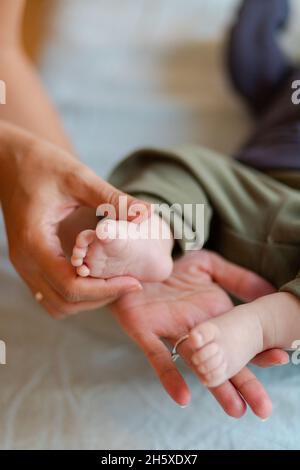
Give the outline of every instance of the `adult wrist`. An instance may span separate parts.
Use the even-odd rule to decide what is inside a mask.
[[[12,152],[17,152],[24,148],[29,146],[33,139],[30,133],[6,121],[0,121],[0,157],[1,161],[7,160]]]
[[[0,121],[0,171],[1,169],[0,174],[3,174],[3,170],[2,166],[3,166],[8,157],[10,144],[11,140],[11,130],[10,125],[4,122]]]
[[[5,121],[0,121],[0,200],[2,195],[1,192],[1,187],[3,188],[16,163],[16,159],[22,158],[22,156],[30,146],[33,139],[30,134],[18,127]]]

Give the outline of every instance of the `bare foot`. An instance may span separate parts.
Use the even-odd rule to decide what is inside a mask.
[[[224,288],[239,298],[249,301],[275,291],[271,285],[257,275],[226,261],[215,253],[202,250],[187,253],[175,261],[171,277],[163,283],[146,283],[142,291],[124,296],[111,306],[120,325],[144,352],[168,393],[179,405],[186,405],[191,397],[188,387],[172,359],[165,342],[170,342],[173,346],[180,337],[186,334],[199,323],[212,319],[233,309],[233,305]],[[249,369],[245,368],[233,378],[211,391],[218,401],[229,415],[238,418],[246,412],[245,400],[256,414],[263,419],[270,416],[272,408],[271,402],[262,386]],[[279,350],[271,350],[256,358],[256,364],[264,367],[273,365],[286,363],[287,355]],[[191,363],[192,349],[185,340],[177,350],[189,366],[196,372]]]
[[[259,353],[272,348],[290,348],[294,340],[300,339],[300,303],[298,299],[290,294],[282,292],[266,296],[251,303],[237,307],[225,314],[198,325],[191,331],[188,341],[190,346],[195,351],[192,357],[192,361],[196,368],[204,384],[210,387],[217,387],[235,375]]]
[[[138,225],[132,222],[110,220],[106,219],[98,224],[96,230],[85,230],[77,236],[71,259],[72,265],[77,268],[78,275],[84,277],[88,276],[106,279],[117,276],[129,275],[145,282],[163,281],[169,277],[172,271],[173,265],[171,254],[173,246],[173,238],[167,224],[158,216],[154,214],[151,218],[151,222],[147,220]],[[154,232],[157,236],[152,237]]]

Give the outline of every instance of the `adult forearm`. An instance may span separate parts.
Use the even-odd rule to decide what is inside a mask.
[[[24,11],[26,0],[1,0],[0,5],[0,50],[4,47],[11,47],[16,45],[20,43],[21,37],[21,27]]]
[[[0,120],[4,120],[28,130],[38,137],[41,137],[69,151],[73,151],[72,146],[64,131],[58,116],[42,85],[35,68],[26,55],[22,47],[21,34],[24,9],[26,2],[25,0],[0,0],[0,80],[5,84],[6,92],[6,104],[0,104]]]
[[[3,203],[6,193],[15,185],[16,167],[27,152],[33,142],[33,136],[28,132],[6,121],[0,120],[0,203]]]
[[[4,47],[0,48],[0,79],[6,84],[6,104],[0,105],[0,119],[7,121],[28,130],[34,134],[55,144],[69,151],[73,152],[72,146],[68,138],[65,133],[57,113],[54,108],[43,87],[35,69],[20,47],[16,46]]]

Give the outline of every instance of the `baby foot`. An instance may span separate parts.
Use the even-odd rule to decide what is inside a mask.
[[[300,300],[295,296],[287,292],[279,292],[267,295],[247,304],[241,305],[219,317],[210,320],[197,326],[192,330],[188,339],[189,345],[195,352],[192,357],[192,361],[202,381],[209,387],[217,387],[235,375],[258,354],[264,351],[275,348],[283,349],[291,347],[300,335]]]
[[[169,230],[169,238],[163,239],[159,237],[155,239],[150,238],[148,220],[138,225],[132,222],[109,220],[104,220],[98,224],[96,230],[87,230],[80,233],[77,237],[71,260],[72,265],[77,268],[78,275],[84,277],[91,276],[91,277],[107,279],[112,277],[129,275],[143,281],[162,281],[168,278],[172,271],[173,264],[171,254],[173,243],[172,235]],[[160,225],[165,224],[158,216],[154,215],[150,220]]]
[[[258,354],[263,351],[275,348],[281,349],[294,347],[295,342],[300,336],[300,300],[295,296],[286,292],[279,292],[262,297],[250,303],[236,307],[231,311],[223,315],[198,325],[191,332],[188,339],[189,345],[195,352],[192,357],[192,361],[202,381],[209,387],[216,387],[235,375]]]
[[[191,332],[188,340],[193,350],[195,351],[192,357],[192,361],[203,383],[209,387],[217,387],[236,374],[255,356],[264,349],[263,340],[263,329],[258,315],[252,312],[250,313],[241,306],[226,314],[203,323],[195,327]]]

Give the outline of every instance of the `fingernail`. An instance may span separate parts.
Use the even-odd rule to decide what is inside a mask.
[[[261,419],[262,422],[265,422],[269,420],[269,416],[268,418]]]
[[[187,403],[186,405],[179,405],[181,409],[182,408],[183,409],[188,407]]]
[[[142,285],[138,284],[140,285],[136,285],[129,287],[126,291],[126,292],[130,292],[137,291],[135,292],[139,291],[143,290],[143,289]]]
[[[286,365],[290,363],[289,357],[286,361],[282,361],[281,364],[282,365]]]
[[[273,364],[273,366],[281,366],[289,364],[290,360],[289,362],[289,359],[284,361],[278,363],[278,362]]]

